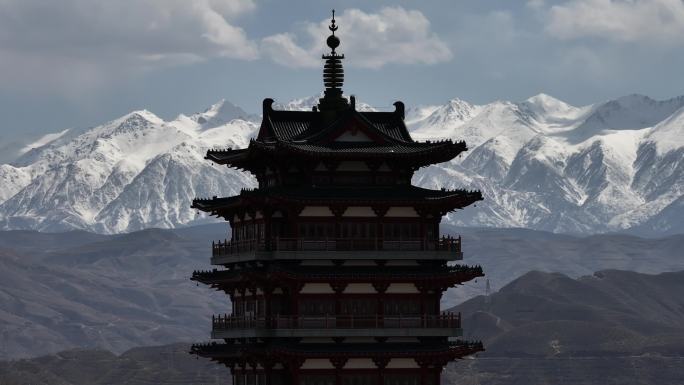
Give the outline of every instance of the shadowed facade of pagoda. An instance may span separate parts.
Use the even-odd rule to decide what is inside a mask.
[[[223,341],[193,345],[190,352],[230,366],[235,385],[269,385],[292,384],[321,385],[438,385],[442,369],[448,362],[483,350],[482,343],[461,341],[461,315],[440,312],[440,299],[445,290],[484,275],[481,267],[447,264],[462,259],[461,238],[441,236],[438,228],[443,215],[483,199],[479,191],[425,189],[410,185],[413,173],[419,168],[450,160],[467,149],[465,142],[414,142],[404,123],[404,103],[396,102],[394,112],[357,112],[354,97],[342,97],[344,55],[335,52],[340,43],[333,13],[328,44],[332,53],[323,56],[325,95],[311,111],[274,111],[272,99],[264,99],[262,123],[257,137],[245,149],[208,151],[206,158],[219,164],[250,172],[257,178],[259,187],[229,198],[195,199],[192,207],[227,220],[231,226],[230,240],[213,242],[211,263],[220,268],[194,272],[191,278],[230,295],[232,313],[212,316],[212,339]]]

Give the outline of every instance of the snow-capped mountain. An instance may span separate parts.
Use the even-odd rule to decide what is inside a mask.
[[[208,220],[189,208],[189,202],[196,196],[210,196],[225,192],[234,193],[254,182],[248,175],[212,165],[202,158],[207,149],[218,146],[233,147],[245,147],[257,128],[255,122],[241,119],[248,116],[241,109],[221,101],[202,113],[189,116],[181,115],[168,123],[148,111],[136,111],[100,126],[78,132],[66,132],[49,142],[28,151],[11,165],[0,165],[0,180],[6,182],[0,190],[0,196],[5,198],[0,206],[0,219],[5,229],[28,228],[53,231],[77,228],[106,233],[125,232],[151,227],[171,227]]]
[[[408,108],[406,120],[416,140],[447,138],[466,140],[470,150],[452,161],[419,170],[413,183],[432,188],[468,187],[482,190],[486,199],[475,207],[449,214],[445,222],[457,225],[500,227],[522,227],[560,232],[585,233],[632,230],[641,234],[684,233],[684,96],[660,102],[638,94],[588,106],[576,107],[542,93],[521,102],[498,101],[478,106],[456,98],[442,105]],[[259,118],[223,100],[203,112],[165,121],[147,111],[137,111],[100,126],[82,130],[67,130],[46,136],[25,147],[23,156],[10,164],[0,164],[0,226],[5,229],[24,228],[55,230],[78,228],[107,233],[131,231],[149,227],[172,227],[203,222],[209,219],[188,208],[192,197],[235,194],[240,188],[255,184],[249,175],[214,165],[202,158],[208,147],[245,147],[258,128]],[[279,104],[274,108],[309,110],[319,99],[319,95]],[[373,107],[357,101],[357,109],[369,110]]]
[[[481,107],[459,102],[461,112],[442,113],[454,106],[452,102],[413,124],[417,133],[429,132],[432,136],[443,131],[451,136],[465,139],[471,150],[460,159],[423,170],[416,178],[417,183],[429,186],[455,187],[466,184],[483,190],[486,198],[477,209],[469,208],[450,215],[448,221],[454,224],[505,227],[515,226],[560,232],[582,233],[633,230],[643,233],[683,232],[684,228],[676,225],[684,214],[680,206],[670,206],[684,194],[684,120],[684,96],[660,102],[637,94],[590,106],[574,107],[547,95],[538,95],[521,103],[495,102]]]

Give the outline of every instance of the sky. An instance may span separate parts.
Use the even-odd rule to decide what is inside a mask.
[[[177,0],[0,0],[0,150],[6,154],[27,139],[68,128],[94,126],[134,110],[147,109],[166,119],[203,110],[223,98],[250,112],[259,113],[262,98],[271,97],[281,102],[322,92],[322,62],[331,8],[335,8],[341,42],[338,51],[345,54],[345,93],[356,95],[359,100],[381,108],[389,108],[395,100],[403,100],[408,106],[444,103],[455,97],[479,104],[499,100],[519,101],[542,92],[578,106],[636,93],[664,99],[684,94],[684,0],[459,0],[387,1]]]

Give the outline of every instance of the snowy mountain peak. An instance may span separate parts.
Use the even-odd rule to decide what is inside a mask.
[[[565,104],[565,102],[561,101],[561,100],[549,95],[545,93],[540,93],[526,99],[526,101],[535,104],[554,104],[561,103]]]
[[[447,104],[452,110],[457,111],[468,110],[473,108],[472,104],[466,101],[459,98],[453,98],[448,101]]]
[[[537,124],[537,129],[543,132],[550,133],[564,131],[574,128],[574,126],[586,113],[587,109],[573,106],[563,101],[543,93],[540,93],[517,104],[520,113],[523,120],[534,120]]]
[[[138,110],[125,115],[105,125],[108,126],[116,127],[116,131],[121,132],[125,132],[129,130],[134,130],[143,128],[147,128],[154,125],[160,125],[164,123],[164,120],[147,110]]]
[[[127,124],[127,122],[143,122],[145,121],[157,124],[163,123],[163,119],[146,109],[142,109],[133,111],[104,124],[107,125],[118,125]]]
[[[285,103],[278,102],[274,103],[273,108],[279,110],[302,111],[311,111],[312,107],[318,104],[320,98],[324,95],[322,91],[320,94],[306,97],[302,98],[293,99]]]
[[[213,127],[225,124],[235,119],[250,120],[254,118],[239,107],[223,99],[204,110],[205,111],[191,115],[190,119],[198,123],[203,127]]]
[[[537,114],[565,114],[572,111],[576,111],[577,108],[563,101],[543,93],[541,93],[525,100],[524,104],[532,108]]]
[[[320,94],[310,96],[302,98],[293,99],[285,103],[279,102],[274,103],[273,108],[277,110],[302,111],[311,111],[313,106],[317,106],[320,98],[321,98],[325,95],[322,91]],[[356,111],[375,111],[377,110],[367,103],[360,102],[357,98],[356,103]],[[349,95],[344,94],[342,97],[349,98]]]
[[[441,112],[446,115],[448,115],[451,117],[456,117],[459,119],[466,120],[471,117],[475,109],[474,105],[466,101],[456,98],[448,101]]]
[[[461,123],[466,121],[473,117],[477,109],[474,105],[458,98],[450,100],[444,105],[437,108],[428,118],[429,124],[450,123]]]

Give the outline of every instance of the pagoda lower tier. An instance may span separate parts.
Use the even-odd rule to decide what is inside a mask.
[[[196,344],[192,346],[191,353],[222,363],[232,369],[234,385],[288,385],[292,384],[315,385],[439,385],[439,376],[444,366],[449,362],[484,350],[482,342],[452,341],[442,338],[430,338],[412,341],[397,339],[385,338],[367,342],[340,339],[333,343],[321,341],[315,342],[302,339],[288,340],[231,340],[227,343]]]

